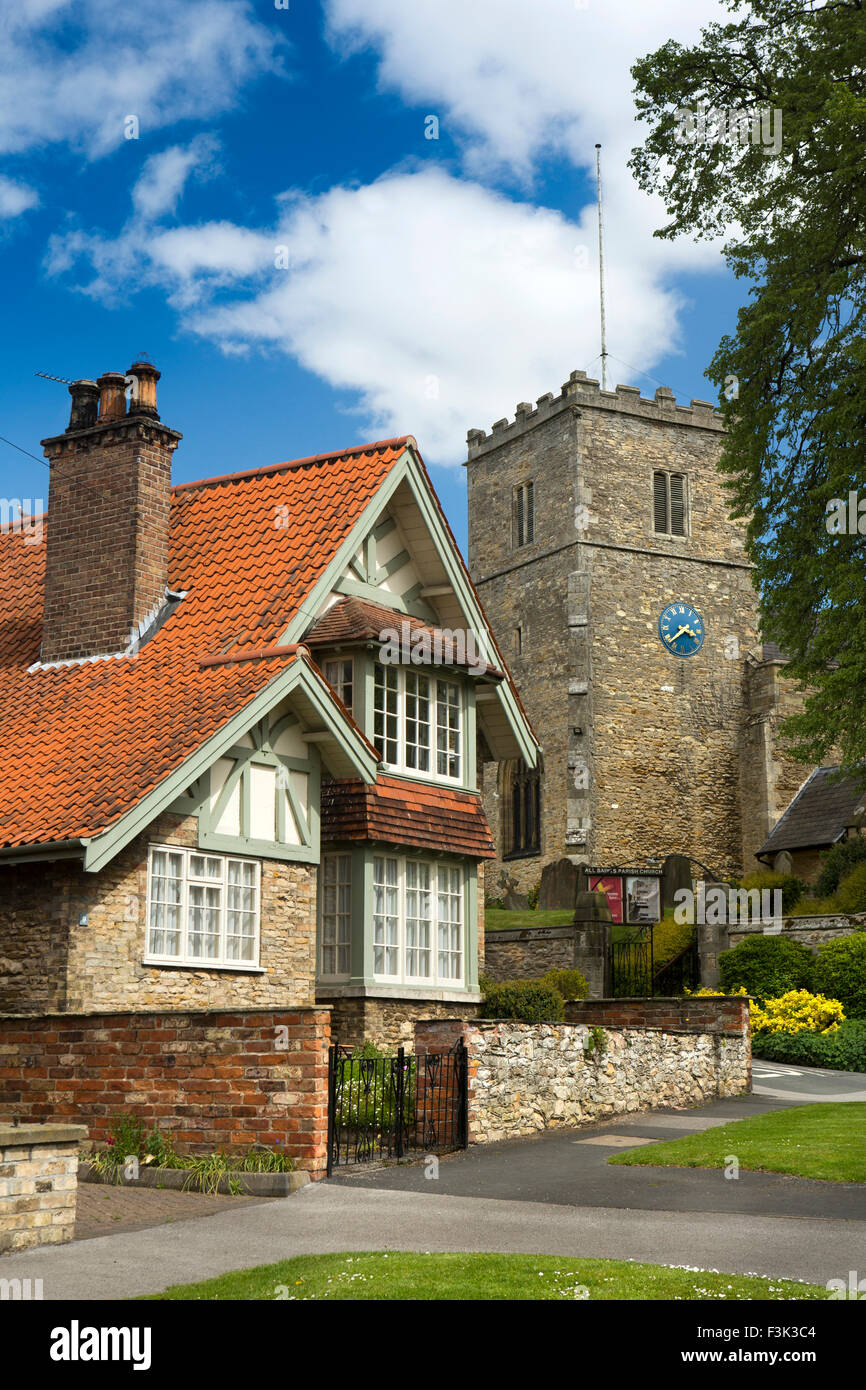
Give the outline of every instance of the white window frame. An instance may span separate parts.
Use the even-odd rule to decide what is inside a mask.
[[[261,928],[261,862],[248,857],[168,844],[152,843],[148,848],[146,910],[143,964],[180,966],[192,969],[221,970],[262,973],[260,962]],[[150,952],[153,872],[153,857],[155,853],[179,855],[183,858],[183,875],[181,881],[180,919],[181,951],[177,955],[158,954]],[[255,898],[253,947],[252,960],[231,959],[227,954],[228,898],[228,872],[230,863],[253,865]],[[194,956],[189,951],[189,908],[190,886],[209,883],[220,887],[220,951],[216,957]],[[218,861],[221,867],[220,879],[207,880],[193,877],[190,872],[190,861],[194,857]]]
[[[345,980],[351,977],[352,969],[352,913],[353,859],[351,853],[330,853],[322,855],[320,875],[321,929],[319,953],[319,977],[323,980]],[[326,911],[326,891],[327,887],[333,887],[337,894],[334,921],[335,934],[333,942],[326,942],[325,938],[328,927]],[[341,950],[348,950],[348,970],[327,973],[324,967],[324,953],[326,946],[335,950],[335,963],[339,966]],[[347,915],[339,911],[339,888],[347,885],[349,889],[348,933],[346,941],[340,938],[340,923]],[[325,877],[326,864],[334,863],[338,866],[336,872],[337,876],[333,885],[326,884]],[[348,863],[348,878],[341,880],[339,876],[339,863],[344,860]]]
[[[376,983],[426,988],[435,987],[457,989],[464,987],[466,971],[466,878],[463,866],[452,862],[376,853],[373,857],[373,875],[374,891],[370,923],[373,953],[373,977]],[[407,905],[407,869],[410,864],[428,870],[430,883],[429,952],[431,972],[426,976],[408,974]],[[376,866],[379,861],[396,863],[397,911],[397,973],[387,974],[376,970],[376,930],[375,891],[377,884]],[[456,954],[459,958],[461,972],[456,976],[439,974],[440,929],[442,925],[459,927],[457,952],[447,945],[445,949],[449,956]],[[455,925],[451,917],[439,919],[440,873],[446,882],[444,889],[452,903],[458,904],[459,920]],[[455,873],[458,887],[456,891],[450,886]]]
[[[324,661],[324,674],[327,681],[336,691],[339,697],[351,714],[353,710],[355,670],[353,657],[335,657]],[[335,668],[344,667],[349,667],[348,681],[345,674],[337,674]],[[347,701],[344,694],[347,683],[352,691],[352,697]]]
[[[384,671],[386,679],[396,677],[396,710],[397,732],[396,740],[383,738],[379,749],[381,758],[388,769],[424,781],[444,782],[453,785],[463,785],[463,780],[466,755],[466,733],[467,727],[465,694],[462,682],[436,674],[425,667],[401,667],[375,661],[373,672],[373,721],[370,735],[374,744],[379,747],[375,730],[376,715],[379,711],[377,703],[377,671]],[[407,759],[407,706],[406,683],[407,675],[429,681],[427,735],[427,745],[411,744],[413,748],[426,747],[429,767],[422,769],[410,765]],[[450,726],[439,725],[440,687],[456,692],[457,732],[458,750],[456,754],[444,749],[446,762],[456,755],[458,766],[455,774],[439,771],[439,730]],[[396,741],[397,761],[388,758],[387,742]],[[449,700],[447,708],[456,708]]]

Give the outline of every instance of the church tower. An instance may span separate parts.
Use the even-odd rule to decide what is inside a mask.
[[[516,417],[468,434],[469,563],[472,575],[544,752],[540,780],[518,763],[484,765],[484,800],[500,857],[487,878],[493,896],[503,867],[525,892],[539,881],[544,865],[566,856],[588,865],[641,864],[675,851],[691,855],[719,874],[743,872],[742,753],[749,716],[747,656],[758,648],[757,600],[744,547],[744,522],[729,519],[730,502],[717,467],[723,436],[722,418],[709,402],[678,405],[671,390],[661,387],[650,400],[628,385],[605,392],[582,372],[573,372],[559,394],[516,406]]]

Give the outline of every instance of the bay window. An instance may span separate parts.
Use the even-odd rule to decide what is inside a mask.
[[[173,846],[152,846],[149,852],[146,961],[206,966],[254,967],[258,966],[260,917],[260,867],[257,861],[203,853]]]
[[[322,905],[321,974],[325,977],[347,977],[351,972],[351,856],[347,854],[335,855],[325,855],[322,860]]]
[[[373,862],[373,970],[378,979],[411,984],[461,984],[464,976],[463,874],[460,867],[427,861],[375,855]]]
[[[414,670],[376,663],[374,677],[374,741],[384,762],[396,770],[452,781],[461,780],[463,762],[462,743],[463,722],[461,689],[457,683]]]

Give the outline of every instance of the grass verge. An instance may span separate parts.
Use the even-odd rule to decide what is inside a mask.
[[[175,1286],[141,1301],[257,1301],[281,1299],[347,1301],[575,1301],[653,1300],[734,1301],[820,1300],[829,1297],[827,1288],[788,1280],[728,1274],[619,1261],[512,1254],[367,1252],[306,1256],[233,1272],[199,1283]]]
[[[772,1172],[831,1181],[866,1182],[866,1102],[842,1102],[803,1106],[757,1116],[675,1140],[658,1143],[611,1157],[607,1162],[632,1166],[663,1166],[723,1168],[728,1157],[734,1155],[743,1169]]]

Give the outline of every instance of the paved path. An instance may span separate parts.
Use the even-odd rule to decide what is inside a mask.
[[[244,1205],[277,1200],[272,1198],[238,1197],[163,1189],[141,1189],[103,1184],[81,1183],[78,1188],[75,1234],[76,1241],[179,1221],[209,1216]]]
[[[213,1216],[3,1258],[1,1271],[6,1278],[43,1278],[45,1300],[114,1299],[159,1291],[173,1283],[194,1282],[232,1270],[277,1261],[297,1254],[376,1249],[506,1251],[615,1258],[802,1279],[823,1284],[830,1278],[843,1278],[864,1266],[864,1225],[855,1221],[625,1210],[388,1191],[331,1183],[315,1183],[288,1199]]]
[[[866,1200],[863,1186],[743,1173],[735,1183],[709,1170],[606,1168],[605,1161],[616,1145],[607,1141],[620,1134],[626,1142],[693,1132],[748,1115],[812,1101],[862,1099],[863,1077],[785,1067],[760,1062],[755,1065],[755,1095],[693,1110],[618,1117],[594,1126],[491,1147],[442,1160],[437,1181],[425,1180],[422,1168],[406,1168],[310,1185],[289,1199],[260,1203],[228,1198],[225,1211],[201,1220],[183,1220],[2,1258],[3,1276],[42,1278],[46,1300],[125,1298],[300,1254],[370,1249],[507,1251],[624,1259],[801,1279],[822,1284],[866,1267]]]

